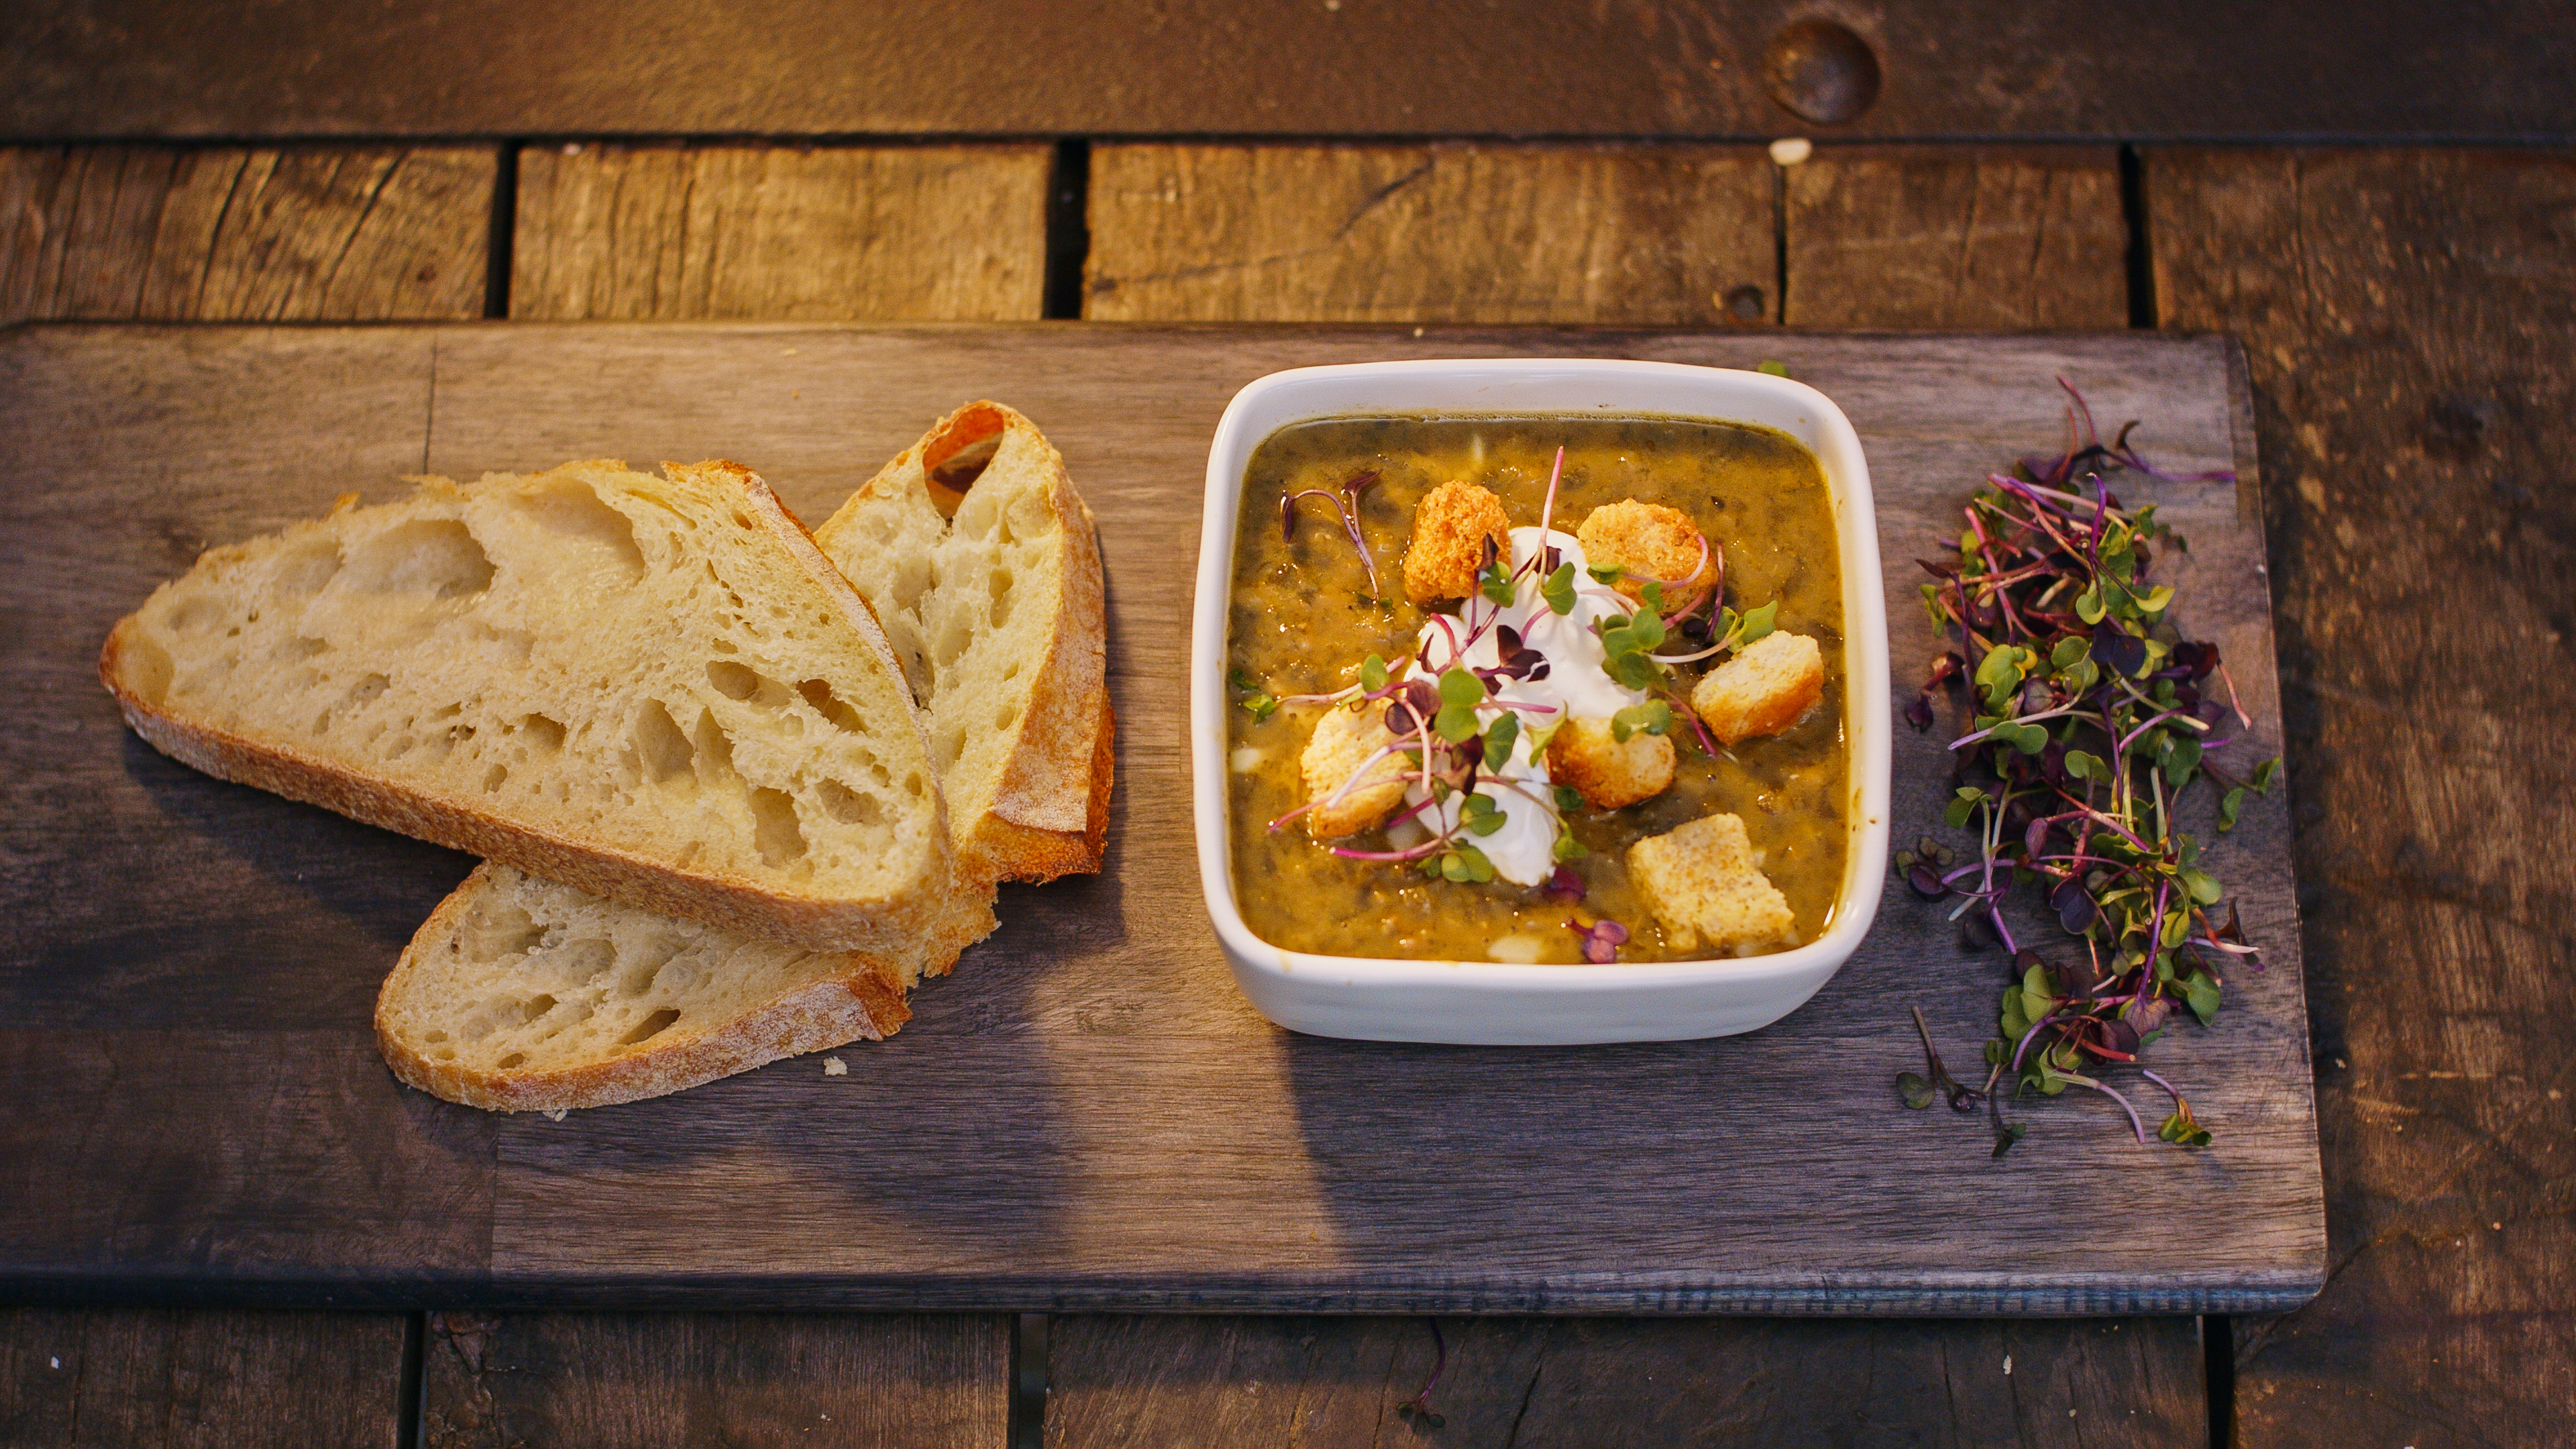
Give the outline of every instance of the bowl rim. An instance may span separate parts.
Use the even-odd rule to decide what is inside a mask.
[[[1236,967],[1357,987],[1462,986],[1484,979],[1515,994],[1583,996],[1654,986],[1803,980],[1837,967],[1857,949],[1873,921],[1884,881],[1892,747],[1885,613],[1872,489],[1857,433],[1831,397],[1804,383],[1774,374],[1680,363],[1554,356],[1361,362],[1285,369],[1248,382],[1229,402],[1211,439],[1193,614],[1189,708],[1194,820],[1202,895],[1222,943]],[[1749,390],[1806,411],[1819,437],[1799,439],[1818,455],[1833,503],[1844,584],[1845,715],[1853,802],[1843,886],[1825,933],[1805,945],[1761,955],[1595,965],[1324,955],[1283,948],[1252,933],[1234,896],[1228,818],[1229,735],[1224,674],[1235,533],[1246,464],[1259,443],[1284,426],[1330,417],[1371,415],[1342,406],[1280,410],[1275,395],[1354,379],[1446,383],[1551,380],[1653,381]],[[1747,423],[1719,407],[1698,411],[1607,403],[1589,409],[1476,406],[1397,395],[1380,410],[1386,415],[1507,416],[1579,415],[1676,417]]]

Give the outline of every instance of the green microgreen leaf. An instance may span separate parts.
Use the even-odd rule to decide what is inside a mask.
[[[1612,716],[1613,740],[1624,745],[1632,735],[1641,731],[1651,735],[1664,735],[1670,727],[1672,718],[1670,705],[1660,699],[1621,709]]]
[[[1229,670],[1228,681],[1230,688],[1241,697],[1237,702],[1252,715],[1255,722],[1264,722],[1277,711],[1280,702],[1274,697],[1259,690],[1258,686],[1240,668]]]
[[[1490,796],[1480,792],[1468,796],[1462,806],[1460,823],[1470,834],[1480,837],[1488,836],[1502,828],[1507,821],[1505,813]]]
[[[1485,731],[1484,758],[1489,768],[1497,769],[1511,760],[1521,729],[1518,715],[1506,709]]]
[[[1605,585],[1614,585],[1626,574],[1623,566],[1613,563],[1587,565],[1587,572],[1595,581]]]
[[[1575,604],[1574,567],[1571,563],[1565,563],[1547,577],[1541,587],[1541,595],[1553,613],[1561,616],[1570,614]]]
[[[1559,863],[1568,862],[1588,854],[1587,849],[1569,832],[1559,833],[1552,849],[1552,859]]]
[[[1372,653],[1364,660],[1361,671],[1361,683],[1364,691],[1374,693],[1386,687],[1389,675],[1389,665],[1380,655]]]
[[[1775,360],[1765,359],[1758,364],[1757,371],[1763,374],[1785,378],[1790,375],[1785,363]]]
[[[2063,767],[2070,777],[2081,780],[2091,780],[2109,783],[2112,779],[2111,767],[2099,756],[2084,750],[2068,750],[2063,757]]]
[[[1479,570],[1477,577],[1479,590],[1486,599],[1498,605],[1510,605],[1516,594],[1516,586],[1507,563],[1498,560]]]
[[[2215,1018],[2220,1006],[2222,988],[2205,970],[2194,969],[2182,981],[2186,1004],[2205,1027]]]
[[[2206,1147],[2212,1140],[2212,1134],[2194,1118],[2187,1102],[2177,1097],[2175,1110],[2160,1125],[2157,1135],[2163,1141],[2189,1147]]]
[[[1561,784],[1557,784],[1552,787],[1553,798],[1559,813],[1571,813],[1581,808],[1585,803],[1581,793],[1572,787]]]
[[[2217,828],[2222,832],[2232,829],[2237,822],[2242,801],[2247,792],[2247,786],[2237,786],[2226,791],[2221,800],[2217,820]]]
[[[1921,1074],[1911,1071],[1897,1074],[1896,1087],[1902,1105],[1913,1110],[1927,1110],[1936,1099],[1936,1094],[1930,1084]]]

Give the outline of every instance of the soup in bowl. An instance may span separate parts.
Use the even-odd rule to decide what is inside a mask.
[[[1674,1039],[1753,1029],[1801,1004],[1858,945],[1884,868],[1888,713],[1883,612],[1865,465],[1848,423],[1821,393],[1778,377],[1665,364],[1512,360],[1301,369],[1256,381],[1230,407],[1212,450],[1193,649],[1194,780],[1203,887],[1236,978],[1259,1010],[1295,1030],[1384,1039],[1500,1043]]]

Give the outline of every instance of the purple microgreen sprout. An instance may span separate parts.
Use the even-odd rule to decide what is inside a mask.
[[[1295,506],[1298,500],[1311,497],[1321,499],[1331,505],[1364,566],[1370,580],[1370,594],[1373,598],[1383,595],[1378,573],[1358,518],[1358,504],[1362,495],[1380,479],[1376,471],[1364,471],[1345,481],[1338,490],[1308,489],[1286,495],[1281,500],[1282,542],[1294,542]]]
[[[1618,948],[1628,942],[1631,934],[1620,922],[1607,918],[1599,918],[1587,925],[1579,914],[1566,922],[1567,927],[1582,938],[1581,950],[1586,961],[1595,964],[1610,964],[1618,960]]]

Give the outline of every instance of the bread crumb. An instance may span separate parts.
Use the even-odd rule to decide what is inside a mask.
[[[1593,810],[1619,809],[1659,794],[1673,782],[1676,766],[1675,748],[1669,736],[1633,731],[1625,742],[1616,741],[1614,722],[1604,719],[1573,719],[1552,732],[1545,755],[1552,780],[1575,788]]]
[[[1618,565],[1630,574],[1652,579],[1680,581],[1663,585],[1669,607],[1681,603],[1684,591],[1705,581],[1713,570],[1703,554],[1704,537],[1686,514],[1668,506],[1644,503],[1632,498],[1593,510],[1576,531],[1590,566]],[[1621,577],[1611,587],[1632,600],[1642,600],[1644,584],[1635,578]]]
[[[1823,681],[1822,653],[1812,637],[1775,632],[1752,643],[1703,677],[1691,693],[1691,705],[1720,744],[1732,745],[1750,737],[1778,734],[1796,725],[1821,698]]]
[[[1632,880],[1677,950],[1692,950],[1704,942],[1714,952],[1743,955],[1795,941],[1795,920],[1785,898],[1758,868],[1743,821],[1738,815],[1723,813],[1703,817],[1664,834],[1639,841],[1628,852]]]
[[[544,1109],[540,1114],[552,1122],[561,1122],[567,1119],[568,1109]]]
[[[824,1074],[828,1077],[834,1077],[846,1075],[847,1071],[846,1063],[839,1057],[827,1057],[824,1062]]]
[[[1322,841],[1359,833],[1383,820],[1404,800],[1405,756],[1377,754],[1394,740],[1383,724],[1384,707],[1373,705],[1357,711],[1337,705],[1319,717],[1301,758],[1301,774],[1310,801],[1326,802],[1366,763],[1369,771],[1363,783],[1329,806],[1319,803],[1304,817],[1311,837]]]
[[[1417,504],[1414,531],[1402,562],[1407,596],[1417,604],[1469,596],[1476,588],[1476,573],[1483,565],[1487,540],[1491,539],[1499,558],[1508,558],[1510,520],[1498,497],[1479,485],[1454,480],[1440,485]]]

